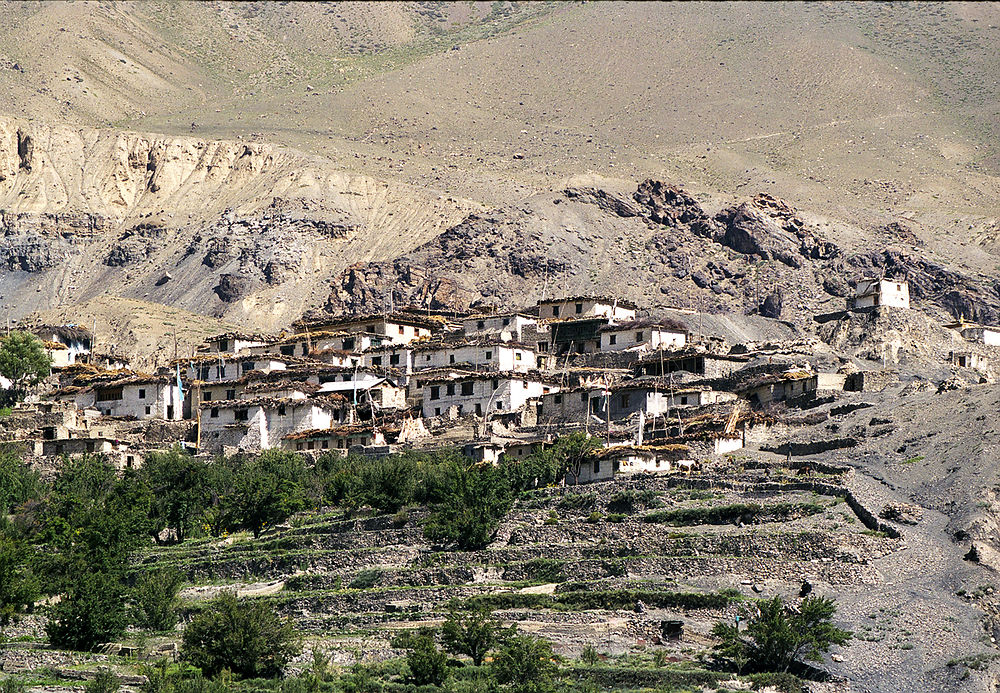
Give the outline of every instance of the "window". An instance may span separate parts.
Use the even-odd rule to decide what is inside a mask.
[[[446,391],[447,395],[454,395],[455,393],[455,387],[454,383],[449,383],[446,387]]]
[[[376,329],[375,325],[369,325],[365,327],[365,331],[371,333],[375,333]]]
[[[575,310],[576,314],[582,314],[583,310],[583,304],[581,303],[576,303],[575,306]]]
[[[377,357],[373,357],[371,361],[373,366],[381,366],[382,364],[382,358],[383,357],[379,356]]]
[[[221,379],[226,377],[226,370],[224,365],[217,365],[216,368],[216,374],[217,378]]]
[[[595,459],[593,465],[593,473],[595,474],[599,474],[600,472],[600,461],[599,459]]]
[[[436,416],[440,416],[441,412],[441,409],[438,407],[434,409],[434,415]]]
[[[400,355],[398,354],[391,354],[390,357],[390,365],[398,365],[400,361]]]
[[[150,415],[151,413],[151,406],[147,406],[149,405],[145,406],[144,411],[145,415]]]
[[[435,386],[430,388],[430,399],[433,400],[440,399],[440,386]]]
[[[138,391],[138,398],[141,400],[146,398],[146,393],[145,389],[140,388]]]
[[[492,379],[491,384],[493,390],[497,390],[499,387],[499,380],[497,379]]]
[[[345,374],[340,377],[343,382],[347,382],[351,381],[351,374]]]
[[[644,332],[639,330],[636,334],[635,341],[639,342],[643,341],[644,337]]]
[[[254,361],[243,361],[241,364],[241,373],[245,374],[253,370],[254,365]]]
[[[296,445],[296,450],[299,451],[303,450],[303,443],[301,442],[297,442]]]
[[[562,395],[558,394],[554,396],[554,403],[557,404],[561,404],[562,402]]]
[[[219,351],[228,351],[229,347],[229,345],[228,340],[224,339],[219,341]]]
[[[552,316],[554,317],[558,317],[560,311],[559,306],[553,306],[552,309]]]
[[[475,414],[478,415],[482,415],[482,407],[481,403],[476,403],[475,406]]]
[[[398,329],[398,331],[400,335],[404,335],[405,333],[404,326],[400,325]]]
[[[306,343],[302,343],[301,346],[301,355],[305,357],[308,353],[308,344]]]
[[[503,318],[502,321],[502,325],[504,326],[508,326],[510,323],[510,318]]]
[[[236,390],[234,389],[227,389],[226,392],[226,399],[231,400],[235,400],[236,398]]]
[[[328,449],[329,447],[329,440],[323,440],[321,445],[322,449]]]
[[[681,404],[684,405],[688,404],[688,397],[686,396],[682,396],[681,399]]]
[[[248,409],[235,409],[234,412],[234,419],[237,421],[248,421]]]
[[[609,337],[609,344],[612,345],[616,345],[617,341],[617,335],[613,334],[612,333]]]
[[[601,407],[600,405],[601,401],[601,397],[595,397],[590,400],[591,411],[595,413],[600,411]]]
[[[355,338],[347,338],[343,340],[342,345],[343,350],[348,351],[352,351],[355,347]]]
[[[219,414],[219,410],[217,407],[213,407],[210,411],[210,418],[218,418]]]
[[[518,351],[519,352],[515,352],[515,360],[517,361],[521,361],[522,359],[522,353]]]
[[[123,391],[121,387],[116,388],[98,389],[96,397],[96,401],[100,402],[107,401],[121,400]]]
[[[503,403],[499,401],[497,401],[496,404],[496,408],[497,410],[501,410],[503,407]]]
[[[286,414],[286,405],[283,404],[278,406],[278,415],[281,416],[285,416]]]
[[[210,366],[202,366],[200,370],[200,376],[199,376],[201,380],[207,380],[210,376]]]
[[[582,402],[586,402],[588,398],[588,394],[586,392],[582,392],[580,398]]]
[[[428,353],[425,357],[425,361],[430,361],[431,359],[431,355],[429,354]]]
[[[461,394],[466,396],[474,394],[474,381],[468,381],[461,384]]]
[[[477,324],[477,329],[482,330],[485,328],[485,322],[483,321],[478,321]]]
[[[449,364],[454,364],[455,362],[455,355],[453,354],[449,354]]]
[[[628,394],[625,394],[621,395],[621,405],[624,409],[630,406],[630,397]]]
[[[308,441],[307,446],[307,447],[309,450],[313,450],[315,447],[315,442],[313,441]]]
[[[283,345],[278,349],[282,355],[289,356],[294,356],[294,345]]]
[[[486,351],[485,354],[485,360],[488,360],[486,361],[492,360],[492,351]]]

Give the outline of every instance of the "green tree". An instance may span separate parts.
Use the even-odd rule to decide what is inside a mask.
[[[225,592],[192,620],[183,633],[181,656],[184,660],[201,669],[206,676],[215,676],[225,669],[242,678],[273,678],[281,675],[289,661],[300,651],[291,621],[279,617],[270,605],[238,600],[233,592]]]
[[[406,659],[410,672],[411,682],[418,686],[430,685],[441,686],[450,675],[447,663],[447,655],[439,650],[432,636],[428,634],[418,634],[409,639],[409,650]]]
[[[501,649],[491,665],[491,670],[496,681],[512,693],[547,693],[555,689],[554,682],[558,667],[555,661],[555,656],[548,641],[528,636],[517,636],[510,639]]]
[[[836,603],[827,597],[805,597],[796,609],[789,608],[780,596],[772,599],[757,601],[755,607],[745,606],[741,611],[741,618],[746,621],[746,628],[741,630],[738,624],[717,622],[711,633],[720,641],[715,648],[721,658],[741,670],[743,662],[753,670],[764,672],[788,672],[791,666],[801,658],[820,662],[822,655],[834,645],[846,645],[854,634],[834,625],[832,619],[836,612]]]
[[[210,468],[215,465],[195,458],[176,447],[168,451],[153,452],[146,458],[139,475],[152,492],[153,498],[150,510],[151,532],[156,538],[165,528],[171,530],[177,542],[181,542],[190,535],[193,529],[217,499],[218,490],[214,484],[216,476]]]
[[[440,501],[432,505],[431,512],[425,526],[425,536],[432,541],[444,544],[453,544],[462,549],[480,549],[487,545],[495,535],[500,522],[512,506],[513,497],[505,470],[488,465],[476,465],[467,468],[452,463],[442,484]]]
[[[250,529],[258,538],[264,527],[283,521],[291,515],[308,507],[307,480],[308,474],[300,457],[292,453],[276,450],[269,450],[238,468],[233,478],[233,490],[227,501],[231,518],[235,526]]]
[[[557,482],[568,475],[575,481],[579,478],[583,466],[591,460],[595,451],[601,448],[599,440],[584,433],[572,433],[558,438],[552,446],[540,450],[519,461],[508,462],[515,487],[522,490],[543,486]]]
[[[8,536],[0,528],[0,642],[2,642],[5,628],[22,613],[33,605],[39,594],[38,582],[30,568],[31,547]]]
[[[24,331],[14,330],[0,342],[0,375],[11,381],[11,389],[18,400],[23,399],[28,388],[48,376],[51,370],[51,359],[46,352],[42,341],[34,335]]]
[[[84,693],[116,693],[121,687],[121,679],[108,667],[100,667],[94,678],[87,682],[84,688]]]
[[[96,645],[111,641],[123,633],[127,624],[125,604],[125,590],[116,574],[84,571],[78,575],[74,584],[61,601],[52,608],[46,630],[49,640],[58,647],[87,651],[92,650]]]
[[[37,498],[40,492],[39,476],[24,462],[16,452],[10,449],[0,449],[0,516],[7,515],[16,507],[32,499]]]
[[[475,666],[481,666],[489,651],[508,638],[513,636],[514,630],[505,628],[488,610],[482,609],[463,615],[452,613],[442,626],[441,637],[444,648],[452,654],[470,656]]]
[[[132,622],[139,627],[157,631],[164,631],[172,629],[177,621],[178,592],[183,581],[183,576],[177,571],[169,568],[148,572],[139,576],[132,591]]]

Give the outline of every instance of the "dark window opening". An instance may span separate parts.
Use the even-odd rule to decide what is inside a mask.
[[[467,382],[463,382],[461,386],[461,395],[472,395],[474,392],[474,383],[471,381]]]
[[[435,386],[430,388],[430,399],[435,400],[440,398],[440,386]]]
[[[237,421],[248,421],[248,409],[236,409],[234,412],[234,419]]]

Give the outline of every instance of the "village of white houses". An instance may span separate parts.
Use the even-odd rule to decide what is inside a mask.
[[[1000,690],[1000,84],[1000,2],[454,2],[5,0],[0,17],[0,693],[995,693]]]

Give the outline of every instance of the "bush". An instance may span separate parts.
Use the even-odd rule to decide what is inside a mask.
[[[625,515],[620,513],[611,513],[606,516],[606,521],[610,523],[623,523],[625,520]]]
[[[643,521],[649,523],[667,524],[677,526],[712,525],[780,521],[785,521],[797,516],[817,514],[824,511],[823,505],[812,503],[780,503],[770,505],[748,504],[737,504],[698,508],[682,508],[651,513],[644,516]]]
[[[428,685],[441,686],[449,676],[448,661],[447,655],[439,650],[431,636],[423,634],[414,636],[410,640],[410,647],[406,659],[410,672],[410,678],[413,683],[418,686]]]
[[[293,453],[276,450],[269,450],[250,461],[241,464],[234,475],[232,493],[226,498],[230,527],[235,528],[244,528],[252,531],[256,539],[265,527],[283,521],[308,506],[307,487],[307,474],[301,459]]]
[[[740,671],[745,664],[753,671],[786,673],[801,658],[816,661],[834,645],[846,645],[852,637],[852,632],[835,627],[831,621],[837,608],[833,600],[823,597],[805,597],[794,610],[785,605],[781,597],[757,602],[756,609],[744,608],[741,613],[747,624],[745,628],[721,622],[715,624],[711,633],[721,642],[715,648],[721,659]]]
[[[442,499],[433,505],[423,533],[433,542],[455,545],[458,549],[481,549],[491,542],[501,521],[512,505],[513,495],[504,470],[490,466],[475,466],[466,469],[452,464],[445,486],[439,490]]]
[[[382,577],[383,571],[379,569],[367,569],[359,572],[348,585],[348,589],[369,589],[374,587],[378,584]]]
[[[64,648],[88,651],[121,635],[126,628],[125,591],[117,576],[105,573],[82,572],[71,589],[58,604],[53,607],[46,628],[47,635],[53,645]]]
[[[515,693],[546,693],[555,689],[554,679],[558,669],[551,646],[547,641],[527,636],[518,636],[511,639],[500,651],[490,667],[494,677],[505,689]]]
[[[560,509],[569,510],[588,510],[593,508],[596,503],[596,493],[566,493],[560,500],[557,505]]]
[[[563,573],[565,562],[552,559],[535,558],[524,564],[524,570],[530,579],[536,581],[546,583],[559,583],[565,581],[565,577]]]
[[[226,592],[211,603],[207,609],[195,617],[184,630],[181,653],[182,659],[199,668],[208,676],[214,676],[228,668],[235,676],[243,678],[272,678],[281,675],[288,662],[300,651],[290,619],[280,619],[270,606],[264,603],[252,603],[238,600],[234,593]]]
[[[466,603],[470,608],[487,610],[548,608],[561,611],[610,610],[633,609],[640,601],[653,608],[672,609],[722,609],[736,599],[733,595],[718,592],[702,593],[668,592],[645,590],[610,590],[606,591],[566,591],[554,595],[513,592],[485,594],[469,598]]]
[[[121,688],[121,682],[118,676],[108,667],[100,667],[94,678],[87,682],[84,688],[84,693],[115,693]]]
[[[586,523],[594,524],[599,523],[602,518],[603,520],[603,516],[600,512],[596,511],[590,514],[586,519]]]
[[[654,508],[659,506],[660,502],[656,492],[651,489],[646,489],[641,491],[627,490],[616,492],[610,499],[607,507],[609,512],[620,513],[630,513],[642,508]]]
[[[183,580],[181,573],[171,569],[161,569],[140,575],[132,592],[132,622],[138,627],[156,631],[164,631],[171,630],[177,622],[176,610],[178,605],[177,595]]]
[[[458,655],[467,655],[472,659],[475,666],[481,666],[488,652],[513,634],[513,629],[505,629],[499,621],[493,618],[489,610],[480,609],[461,617],[453,612],[442,626],[441,632],[443,645],[448,652]]]

